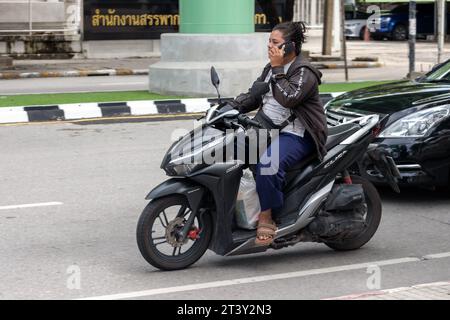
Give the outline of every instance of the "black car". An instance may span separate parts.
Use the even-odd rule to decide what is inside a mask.
[[[345,93],[328,102],[325,107],[329,126],[334,126],[363,115],[376,113],[385,118],[375,143],[384,146],[392,155],[402,176],[398,184],[431,187],[449,186],[450,176],[450,60],[437,66],[425,76],[411,81],[400,81],[361,89]],[[359,173],[375,183],[382,184],[379,172],[373,166],[369,165],[363,168],[360,165]]]

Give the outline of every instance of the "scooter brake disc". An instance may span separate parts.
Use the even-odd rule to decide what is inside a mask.
[[[183,241],[179,241],[177,238],[177,234],[184,226],[185,222],[184,218],[180,217],[177,217],[168,224],[165,235],[168,243],[174,247],[180,247],[187,243],[189,239],[187,236]]]

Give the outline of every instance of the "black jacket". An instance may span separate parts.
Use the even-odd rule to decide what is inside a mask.
[[[320,99],[318,87],[321,83],[322,74],[304,58],[299,55],[294,61],[285,75],[283,67],[279,67],[271,68],[270,63],[265,67],[261,75],[256,81],[264,81],[271,69],[272,75],[270,81],[274,98],[284,107],[291,109],[305,128],[311,135],[315,143],[319,159],[322,161],[327,152],[325,146],[328,134],[326,118],[323,106]],[[237,96],[231,104],[238,109],[242,113],[247,113],[262,107],[262,97],[254,97],[248,92]]]

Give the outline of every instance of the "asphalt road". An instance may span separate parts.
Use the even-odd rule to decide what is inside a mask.
[[[383,189],[381,193],[383,204],[383,217],[379,230],[371,241],[362,249],[351,252],[336,252],[321,244],[300,244],[288,249],[238,257],[220,257],[210,251],[190,269],[173,272],[160,272],[145,262],[139,253],[135,239],[135,230],[138,217],[147,203],[144,198],[149,190],[166,177],[158,167],[175,129],[191,129],[192,121],[178,121],[82,125],[67,123],[0,126],[0,243],[0,299],[71,299],[95,297],[149,299],[321,299],[371,291],[377,283],[384,289],[450,280],[450,193],[418,190],[404,190],[400,196]],[[20,205],[48,203],[39,207],[16,207]],[[372,281],[375,274],[380,276],[376,282]]]

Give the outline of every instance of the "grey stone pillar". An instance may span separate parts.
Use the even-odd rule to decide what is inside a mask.
[[[248,89],[268,61],[267,52],[268,34],[254,33],[254,0],[180,0],[180,34],[163,34],[161,38],[161,61],[149,67],[149,91],[158,93],[191,96],[215,96],[216,92],[210,81],[210,71],[211,65],[215,67],[221,79],[220,89],[222,96],[234,96]]]
[[[211,66],[215,67],[221,79],[220,89],[222,96],[232,97],[248,89],[252,83],[260,74],[263,68],[268,61],[267,52],[268,33],[253,33],[249,34],[163,34],[161,40],[161,61],[150,66],[149,75],[149,88],[150,92],[188,96],[201,97],[215,96],[216,92],[210,81],[210,70]]]

